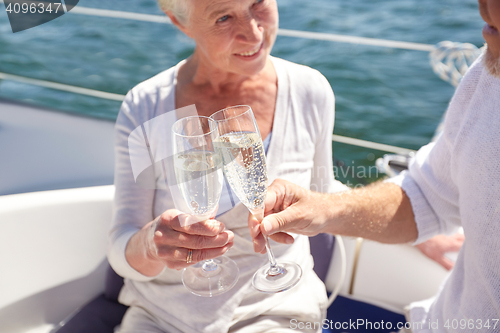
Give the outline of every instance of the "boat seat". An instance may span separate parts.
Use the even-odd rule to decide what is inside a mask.
[[[117,301],[119,293],[123,285],[123,278],[116,274],[108,264],[105,288],[104,293],[87,304],[65,321],[61,322],[59,328],[54,331],[54,333],[112,333],[115,326],[119,325],[125,312],[128,307],[121,304]],[[332,235],[325,234],[321,234],[310,238],[311,253],[315,262],[314,270],[321,280],[325,281],[328,271],[328,267],[331,260],[335,239]]]
[[[124,280],[111,270],[106,260],[107,234],[112,215],[113,186],[103,186],[0,196],[0,260],[4,268],[0,277],[0,332],[19,333],[89,333],[111,332],[120,321],[127,308],[116,301]],[[387,318],[385,310],[378,311],[378,306],[401,313],[404,305],[410,302],[427,298],[435,294],[447,273],[436,263],[428,259],[416,249],[407,245],[388,245],[364,240],[358,247],[359,239],[344,238],[347,256],[347,275],[344,283],[339,284],[339,245],[331,235],[323,234],[310,238],[311,252],[314,258],[316,274],[325,282],[328,290],[334,290],[339,286],[342,297],[338,297],[330,308],[328,314],[330,320],[368,318],[377,312],[376,318]]]

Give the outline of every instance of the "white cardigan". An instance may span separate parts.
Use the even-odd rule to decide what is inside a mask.
[[[500,246],[500,79],[490,75],[484,67],[482,55],[473,65],[463,79],[450,103],[446,116],[443,133],[437,141],[421,148],[409,168],[409,172],[391,181],[401,185],[411,201],[419,233],[417,244],[439,233],[452,233],[458,226],[463,226],[465,239],[452,272],[435,299],[411,304],[410,318],[412,322],[424,323],[422,328],[413,327],[412,332],[471,332],[475,331],[500,332]],[[469,326],[462,331],[459,323],[463,318]],[[484,327],[488,319],[490,328]],[[429,321],[439,325],[429,326]]]
[[[302,321],[320,321],[325,314],[322,308],[327,299],[324,286],[312,270],[313,262],[310,255],[308,237],[297,236],[294,245],[271,244],[278,260],[288,260],[298,263],[304,269],[300,284],[288,292],[270,295],[257,292],[251,285],[251,278],[256,269],[266,263],[267,255],[255,254],[247,225],[248,211],[241,203],[217,218],[235,233],[234,247],[226,254],[238,263],[240,271],[239,281],[231,291],[213,298],[205,298],[192,295],[181,283],[181,271],[166,269],[157,277],[147,277],[134,270],[127,262],[124,254],[126,245],[131,236],[146,224],[166,210],[174,207],[170,193],[165,190],[149,190],[139,188],[133,179],[127,143],[129,135],[135,128],[161,114],[175,109],[175,87],[177,72],[181,63],[134,87],[125,98],[116,123],[115,212],[109,239],[108,259],[115,271],[126,279],[119,300],[124,304],[141,306],[183,332],[226,332],[233,324],[262,315],[274,315]],[[334,95],[328,82],[318,71],[280,59],[272,58],[278,77],[278,90],[272,134],[267,159],[269,183],[279,177],[317,191],[332,192],[346,188],[334,180],[333,173],[331,139],[334,121]]]

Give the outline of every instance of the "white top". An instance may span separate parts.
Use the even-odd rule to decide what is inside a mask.
[[[234,247],[226,254],[237,263],[240,270],[240,277],[236,286],[228,292],[212,298],[193,296],[181,283],[181,271],[166,269],[157,277],[146,277],[129,266],[125,257],[125,247],[131,236],[146,224],[174,205],[169,191],[143,189],[136,185],[131,168],[127,140],[132,131],[148,121],[168,111],[175,109],[175,81],[181,63],[134,87],[127,95],[117,118],[115,136],[116,158],[115,175],[115,212],[109,239],[108,259],[115,271],[125,278],[125,285],[120,294],[120,302],[144,307],[151,313],[165,320],[183,332],[225,332],[234,324],[264,314],[280,315],[304,321],[321,321],[324,312],[320,307],[326,303],[325,288],[312,269],[313,263],[310,253],[308,237],[298,235],[294,244],[290,246],[271,242],[278,261],[287,260],[298,263],[303,268],[303,275],[299,284],[290,291],[271,295],[258,292],[251,286],[251,278],[256,270],[267,262],[267,255],[255,254],[247,225],[248,210],[240,203],[226,213],[217,218],[235,233]],[[346,189],[341,183],[335,181],[333,175],[331,140],[334,121],[334,95],[328,82],[318,71],[280,59],[272,58],[278,79],[278,91],[271,140],[267,157],[268,178],[270,182],[279,177],[316,191],[331,192]]]
[[[421,328],[413,327],[412,332],[482,331],[487,332],[500,332],[500,248],[500,79],[491,75],[483,67],[482,55],[471,67],[456,91],[447,111],[443,132],[437,141],[421,148],[406,173],[391,181],[401,185],[410,199],[415,216],[419,235],[416,243],[422,242],[439,233],[451,234],[458,226],[463,226],[465,239],[452,272],[435,299],[411,304],[410,321],[424,323]],[[469,326],[462,330],[460,324],[463,318]],[[429,327],[429,320],[436,325]]]

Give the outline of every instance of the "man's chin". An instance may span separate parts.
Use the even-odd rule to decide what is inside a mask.
[[[484,57],[484,62],[485,66],[489,73],[497,78],[500,78],[500,57],[495,57],[490,50],[486,49],[486,51]]]

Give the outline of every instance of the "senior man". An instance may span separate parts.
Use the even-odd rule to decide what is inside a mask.
[[[267,215],[259,226],[255,220],[249,220],[257,251],[262,250],[262,233],[282,242],[290,242],[294,239],[284,231],[310,235],[325,232],[350,236],[358,236],[386,243],[422,242],[439,233],[450,233],[458,227],[463,225],[465,240],[452,273],[434,299],[415,303],[410,306],[409,319],[413,332],[481,331],[500,332],[500,163],[500,0],[479,0],[479,7],[482,18],[487,21],[482,32],[487,44],[487,49],[472,66],[457,89],[447,112],[443,134],[437,141],[421,148],[407,172],[386,182],[376,184],[365,188],[338,194],[321,194],[310,192],[284,181],[278,180],[271,185],[266,205]],[[467,324],[465,329],[453,327],[453,320]],[[429,326],[429,322],[439,324]]]

